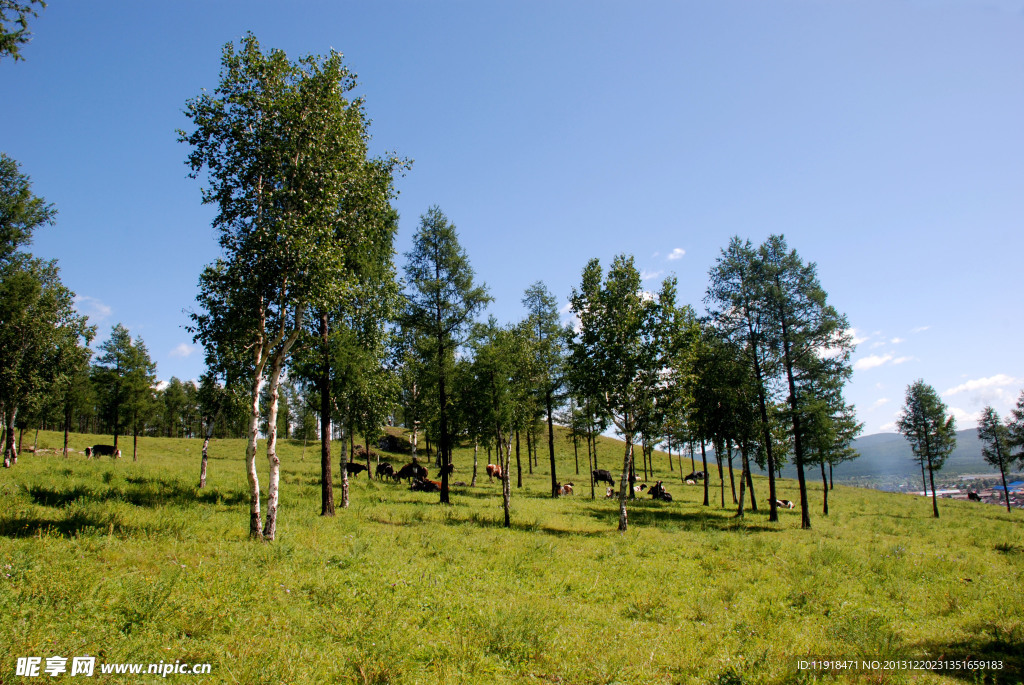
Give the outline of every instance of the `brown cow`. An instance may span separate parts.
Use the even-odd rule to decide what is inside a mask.
[[[486,471],[491,482],[494,477],[501,479],[502,477],[502,470],[500,465],[490,464],[486,464]]]

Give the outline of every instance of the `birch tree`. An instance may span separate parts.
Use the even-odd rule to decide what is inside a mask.
[[[527,324],[533,343],[536,391],[546,412],[552,497],[559,497],[554,448],[553,409],[559,399],[557,392],[563,383],[567,333],[560,323],[555,298],[548,290],[541,280],[528,287],[522,301],[528,312]]]
[[[596,395],[606,415],[611,416],[625,443],[619,493],[619,531],[627,531],[628,519],[626,503],[630,491],[629,480],[633,457],[633,444],[639,428],[638,414],[650,391],[648,371],[656,366],[655,359],[658,353],[655,342],[659,303],[643,290],[640,275],[631,256],[620,255],[615,257],[603,282],[599,260],[592,259],[583,270],[581,289],[574,289],[570,299],[571,309],[580,319],[580,341],[574,350],[574,363],[583,368],[582,377],[601,380]]]
[[[207,185],[202,192],[203,202],[217,207],[213,224],[219,233],[222,257],[205,268],[200,278],[199,311],[192,315],[194,337],[205,346],[208,360],[242,369],[247,377],[249,410],[246,464],[250,498],[250,538],[273,540],[276,534],[281,462],[276,454],[278,395],[282,371],[303,329],[308,311],[318,311],[351,289],[355,277],[347,268],[346,255],[364,246],[363,226],[345,212],[352,188],[363,183],[369,163],[366,157],[367,120],[361,99],[347,99],[356,82],[337,52],[290,61],[281,49],[264,53],[251,32],[236,46],[229,42],[223,49],[219,87],[188,101],[185,113],[195,127],[191,133],[179,132],[180,140],[192,146],[188,162],[193,178],[205,172]],[[270,468],[266,522],[262,518],[255,458],[261,413],[260,394],[265,382],[268,386],[267,427],[267,455]],[[388,171],[400,163],[391,158],[376,165]]]

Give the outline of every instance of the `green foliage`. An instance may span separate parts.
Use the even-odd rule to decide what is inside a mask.
[[[416,343],[412,348],[421,355],[421,365],[436,381],[439,454],[442,461],[450,459],[453,432],[449,426],[449,380],[457,348],[463,343],[472,320],[491,300],[484,285],[477,285],[467,255],[459,243],[455,226],[451,223],[436,204],[423,215],[414,238],[412,250],[406,254],[406,305],[401,324]],[[447,477],[442,479],[441,502],[448,500]]]
[[[86,325],[86,318],[75,313],[72,293],[60,281],[56,263],[43,261],[16,252],[9,260],[0,264],[0,406],[5,414],[7,440],[3,448],[5,465],[9,465],[16,456],[14,452],[13,429],[19,408],[27,412],[42,406],[49,395],[65,395],[70,379],[88,356],[85,346],[92,337],[94,329]]]
[[[916,462],[927,463],[932,470],[940,470],[946,459],[952,452],[956,444],[955,417],[946,415],[947,408],[933,387],[919,379],[907,387],[906,400],[897,422],[898,431],[905,436],[911,445]]]
[[[16,61],[25,59],[20,55],[20,47],[28,43],[32,35],[28,30],[28,17],[38,17],[38,12],[32,5],[37,5],[41,8],[45,8],[47,3],[43,0],[28,0],[27,2],[18,0],[0,0],[0,59],[6,54]]]
[[[104,353],[96,359],[93,375],[94,384],[98,392],[101,415],[112,430],[115,444],[118,444],[118,436],[129,430],[138,436],[148,419],[156,413],[157,408],[154,390],[156,365],[150,358],[144,342],[141,338],[133,340],[128,330],[120,323],[113,327],[110,337],[98,348]]]
[[[0,152],[0,266],[5,265],[14,255],[19,248],[30,243],[33,231],[44,225],[53,225],[56,215],[56,210],[53,204],[47,204],[43,198],[33,195],[29,177],[20,173],[18,162]],[[0,20],[3,15],[2,5],[0,5]],[[0,55],[4,50],[0,46]]]

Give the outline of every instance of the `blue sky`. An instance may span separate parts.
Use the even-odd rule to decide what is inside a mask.
[[[848,316],[859,342],[849,394],[868,433],[890,430],[908,384],[920,377],[937,388],[966,429],[986,402],[1005,415],[1024,385],[1019,259],[1024,240],[1024,0],[810,0],[683,2],[185,2],[52,2],[31,25],[35,36],[20,62],[0,61],[0,149],[19,161],[39,194],[59,207],[58,224],[39,232],[32,251],[60,262],[64,279],[104,338],[118,321],[145,340],[162,378],[198,378],[204,363],[185,330],[200,268],[218,255],[211,208],[200,205],[199,182],[186,178],[186,146],[175,141],[186,99],[217,85],[221,47],[253,30],[265,48],[283,48],[292,58],[336,48],[359,77],[377,151],[395,150],[415,163],[399,182],[399,266],[423,211],[437,203],[457,226],[473,266],[496,300],[490,310],[503,321],[520,318],[523,289],[539,279],[564,303],[588,259],[632,253],[654,291],[668,273],[678,276],[680,297],[701,311],[708,270],[733,234],[759,241],[778,232],[817,269],[833,304]]]

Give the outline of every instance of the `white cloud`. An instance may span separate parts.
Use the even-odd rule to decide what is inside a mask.
[[[927,330],[931,327],[929,326],[922,326],[912,329],[912,333],[919,333]]]
[[[887,398],[880,398],[871,405],[870,409],[872,410],[877,409],[891,401]]]
[[[566,302],[566,303],[559,311],[560,314],[568,314],[571,310],[571,304],[570,302]]]
[[[197,350],[196,346],[185,343],[179,343],[168,355],[172,357],[180,357],[184,358],[189,356]]]
[[[165,381],[161,380],[156,383],[155,387],[158,391],[162,391],[169,385],[168,381]]]
[[[893,344],[898,344],[904,342],[904,339],[897,337],[896,337],[891,340],[892,345]]]
[[[893,354],[887,354],[883,356],[873,355],[859,359],[853,365],[854,370],[865,370],[881,366],[893,359]]]
[[[879,429],[880,432],[896,432],[896,422],[891,422],[881,426]]]
[[[851,337],[853,345],[859,345],[865,342],[869,339],[869,336],[863,336],[859,334],[856,328],[850,328],[845,332]]]
[[[660,270],[652,272],[644,271],[641,272],[641,279],[644,281],[654,279],[662,275],[665,272]]]
[[[870,345],[870,349],[876,349],[882,347],[886,345],[886,341],[876,341]]]
[[[904,357],[899,357],[892,360],[892,364],[902,364],[915,358],[911,356],[902,356]]]
[[[997,375],[985,378],[975,379],[949,389],[942,393],[945,396],[955,395],[961,392],[981,390],[989,390],[1006,386],[1020,384],[1023,379],[1017,379],[1004,374],[997,374]]]
[[[102,321],[111,315],[112,308],[99,300],[90,296],[76,295],[73,300],[76,311],[87,316],[94,321]]]
[[[666,259],[671,261],[676,260],[682,258],[685,254],[685,250],[681,248],[675,248],[671,253],[666,256]]]
[[[655,296],[653,292],[647,291],[641,291],[640,297],[642,301],[655,301]]]
[[[960,408],[951,406],[948,411],[956,420],[956,425],[958,431],[975,427],[979,419],[980,411],[972,413],[966,411]]]

